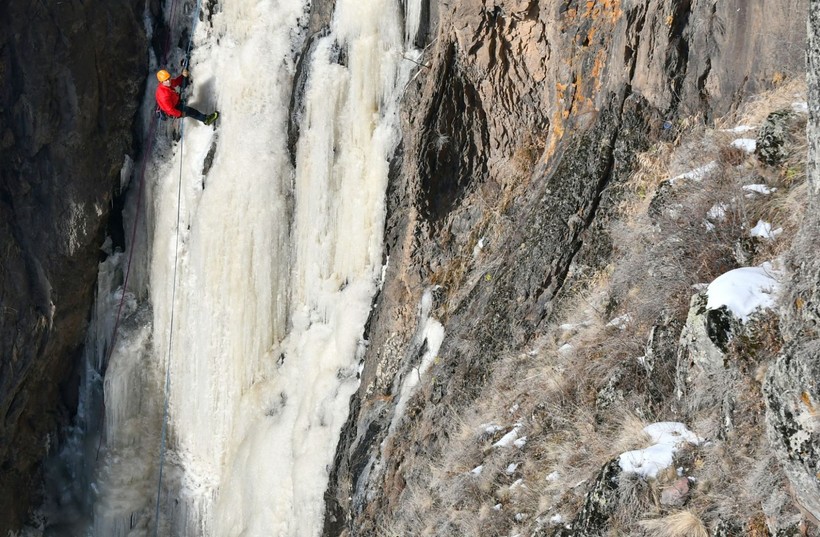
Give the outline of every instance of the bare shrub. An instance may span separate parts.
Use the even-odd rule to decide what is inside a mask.
[[[627,531],[658,503],[658,494],[656,485],[635,474],[621,474],[618,479],[618,487],[617,504],[613,520],[613,527]]]

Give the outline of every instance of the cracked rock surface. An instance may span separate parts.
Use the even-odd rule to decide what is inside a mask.
[[[132,153],[132,125],[146,73],[147,59],[142,14],[146,3],[133,0],[69,2],[29,2],[9,0],[0,4],[0,479],[0,535],[19,528],[38,489],[36,475],[50,437],[76,408],[77,389],[74,374],[90,308],[103,236],[125,154]]]
[[[339,445],[326,496],[325,535],[378,535],[382,523],[401,510],[423,479],[419,469],[448,449],[448,425],[478,397],[499,357],[527,347],[551,319],[557,297],[574,278],[606,264],[612,245],[605,226],[617,203],[616,188],[633,170],[635,154],[657,140],[674,137],[677,120],[692,115],[707,119],[726,113],[746,95],[770,88],[775,74],[803,72],[806,2],[797,0],[732,3],[695,0],[494,0],[425,2],[425,66],[404,95],[404,142],[391,167],[386,228],[387,276],[366,334],[369,344],[360,388],[351,403],[351,413]],[[402,379],[415,365],[416,307],[428,289],[436,289],[436,315],[447,333],[429,384],[422,385],[401,418],[393,415]]]

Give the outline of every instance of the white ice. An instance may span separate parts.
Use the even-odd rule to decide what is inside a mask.
[[[423,295],[419,310],[421,331],[416,337],[418,345],[424,346],[425,350],[419,363],[412,366],[403,378],[389,429],[389,434],[393,432],[403,418],[406,406],[412,396],[416,392],[418,385],[422,382],[422,378],[433,364],[437,356],[445,335],[443,325],[432,316],[432,289],[427,289]]]
[[[171,144],[166,138],[149,166],[146,214],[151,252],[150,297],[153,308],[153,352],[139,361],[127,353],[108,371],[106,401],[127,408],[129,434],[111,434],[101,475],[109,498],[125,497],[128,475],[113,476],[114,457],[129,442],[148,442],[127,455],[150,475],[158,458],[156,403],[141,417],[133,400],[135,393],[161,401],[165,370],[170,366],[169,437],[161,507],[161,534],[231,537],[318,535],[322,530],[323,496],[341,427],[347,418],[349,397],[357,387],[364,326],[380,279],[388,161],[399,140],[399,98],[416,64],[404,60],[404,25],[418,25],[401,17],[399,3],[387,0],[337,0],[329,34],[319,40],[312,57],[294,169],[287,148],[288,111],[295,68],[295,52],[301,46],[309,3],[304,0],[240,0],[219,4],[209,24],[197,24],[190,67],[195,84],[189,103],[206,111],[219,108],[222,114],[216,130],[185,119],[183,143]],[[138,509],[140,525],[153,527],[153,490],[144,491],[144,479],[130,492],[143,498],[101,502],[97,519],[110,521],[98,536],[130,535],[131,510]],[[203,177],[203,161],[214,143],[217,148],[210,173]],[[346,49],[345,66],[333,60],[333,46]],[[440,333],[431,321],[428,336],[432,350]],[[177,230],[177,202],[182,220]],[[152,434],[134,437],[145,428]]]

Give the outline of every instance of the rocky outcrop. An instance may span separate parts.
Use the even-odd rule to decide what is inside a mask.
[[[681,333],[677,359],[677,397],[682,398],[689,385],[696,386],[710,377],[721,376],[726,368],[725,360],[729,339],[741,329],[742,323],[729,312],[725,306],[713,310],[706,307],[708,299],[707,293],[698,293],[692,297],[686,324]]]
[[[726,112],[745,94],[765,89],[785,74],[802,71],[806,2],[762,0],[737,4],[691,0],[637,1],[517,0],[486,2],[468,0],[436,5],[438,28],[427,41],[426,66],[405,94],[405,140],[391,177],[386,228],[388,263],[385,283],[369,327],[369,347],[362,378],[337,455],[328,493],[326,534],[376,535],[381,521],[401,509],[409,491],[422,482],[424,464],[448,449],[448,424],[477,397],[500,356],[523,349],[545,331],[563,287],[576,275],[605,264],[612,246],[604,225],[617,203],[617,187],[632,171],[635,153],[659,138],[674,136],[678,118],[695,114],[707,119]],[[429,382],[421,386],[405,416],[394,416],[396,376],[416,356],[408,350],[416,327],[415,306],[428,286],[437,284],[440,298],[436,311],[447,332]]]
[[[820,396],[817,383],[820,378],[820,341],[815,340],[807,343],[796,343],[788,346],[768,373],[765,386],[767,413],[767,433],[776,455],[793,488],[795,500],[816,519],[820,519],[820,421],[817,407]]]
[[[11,0],[0,5],[0,275],[0,534],[19,528],[32,498],[39,488],[35,479],[39,462],[49,445],[58,442],[53,434],[76,405],[76,385],[71,381],[90,308],[99,251],[125,154],[132,151],[131,131],[146,68],[146,44],[141,20],[144,3],[133,0],[66,2],[26,2]]]
[[[601,470],[591,486],[589,491],[585,496],[584,503],[577,517],[572,523],[555,531],[552,537],[589,537],[603,535],[609,524],[609,520],[616,508],[618,500],[618,481],[621,474],[618,459],[614,459],[606,464]]]
[[[811,1],[809,17],[808,73],[809,91],[809,119],[807,129],[809,152],[807,174],[809,195],[808,206],[802,226],[788,257],[789,283],[783,299],[783,318],[782,327],[787,343],[781,355],[769,370],[765,381],[767,431],[770,442],[777,457],[793,488],[796,501],[817,521],[820,517],[820,462],[817,406],[820,395],[817,385],[820,374],[820,333],[817,326],[820,321],[820,259],[816,256],[818,235],[820,231],[820,131],[820,38],[820,4]]]
[[[793,131],[797,129],[794,123],[801,123],[796,120],[797,115],[791,110],[786,109],[772,112],[761,127],[757,137],[755,153],[759,159],[771,166],[782,164],[789,156],[789,148],[795,146]]]

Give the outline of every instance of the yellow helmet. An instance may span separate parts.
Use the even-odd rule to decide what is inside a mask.
[[[164,70],[159,70],[156,74],[157,80],[161,83],[170,79],[171,75],[168,71],[163,69]]]

